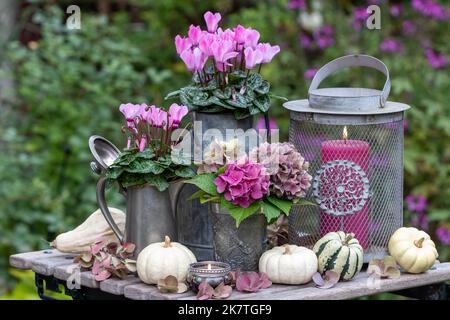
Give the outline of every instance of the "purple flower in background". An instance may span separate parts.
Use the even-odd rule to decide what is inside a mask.
[[[402,4],[393,4],[390,8],[390,13],[393,17],[397,17],[400,16],[403,10],[403,8]]]
[[[331,46],[335,43],[334,36],[334,30],[332,26],[330,25],[326,25],[314,32],[314,38],[318,47],[323,50],[324,49]]]
[[[432,49],[429,48],[425,50],[425,55],[427,59],[429,64],[435,69],[438,69],[446,67],[450,62],[450,59],[449,59],[442,54],[440,54],[436,52]]]
[[[397,41],[393,39],[386,39],[381,43],[379,47],[381,51],[385,52],[394,53],[398,53],[402,51],[402,47],[400,43]]]
[[[305,0],[289,0],[288,4],[288,8],[292,10],[299,9],[305,9],[306,7],[306,5]]]
[[[304,78],[307,79],[313,79],[316,73],[317,73],[317,69],[316,68],[312,68],[307,70],[304,72]]]
[[[256,130],[262,130],[266,129],[265,117],[261,117],[256,124],[255,127]],[[274,118],[270,118],[269,123],[269,130],[274,130],[278,129],[278,127],[275,119]]]
[[[413,196],[415,195],[408,195],[405,199],[406,204],[409,211],[418,213],[422,213],[426,210],[427,206],[427,200],[425,196],[421,195]]]
[[[444,227],[439,227],[436,231],[436,235],[442,244],[446,245],[450,245],[450,230]]]
[[[402,24],[402,30],[403,34],[408,36],[413,34],[416,30],[416,26],[415,25],[412,21],[408,20],[405,20]]]
[[[352,27],[356,30],[357,30],[361,29],[364,22],[368,17],[369,15],[369,13],[367,13],[367,8],[365,7],[357,7],[353,8],[353,18]]]
[[[411,224],[419,229],[428,230],[429,226],[429,224],[428,217],[423,213],[419,213],[411,220]]]
[[[313,41],[310,36],[306,34],[302,34],[300,37],[300,43],[301,47],[305,48],[306,49],[310,48],[313,42]]]
[[[425,17],[429,17],[435,20],[447,20],[450,16],[450,9],[446,8],[432,0],[412,0],[412,5],[413,9],[420,13]]]

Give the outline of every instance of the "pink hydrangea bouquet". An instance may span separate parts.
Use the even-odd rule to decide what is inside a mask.
[[[176,35],[175,42],[176,52],[184,63],[189,71],[193,73],[192,84],[169,94],[166,98],[179,97],[180,101],[191,110],[197,110],[203,112],[222,112],[227,111],[234,112],[235,118],[240,119],[263,112],[267,112],[270,106],[270,97],[282,98],[270,94],[270,84],[260,76],[261,65],[269,63],[280,50],[278,45],[273,46],[268,43],[260,43],[260,34],[257,30],[239,25],[233,28],[228,28],[224,30],[218,26],[221,19],[220,13],[213,13],[208,11],[204,14],[207,30],[202,30],[200,26],[190,25],[187,37]]]
[[[225,150],[231,150],[231,154],[236,154],[233,149],[236,148],[236,143],[232,141],[227,144],[212,143],[211,147],[215,148],[215,152],[207,152],[206,155],[214,154],[214,159],[205,158],[205,164],[201,165],[196,176],[185,182],[196,185],[200,190],[192,197],[198,197],[202,203],[213,201],[219,202],[221,206],[227,209],[236,221],[237,227],[245,219],[253,214],[260,212],[264,214],[268,223],[272,223],[282,214],[288,215],[293,204],[310,204],[303,199],[311,185],[312,176],[308,173],[309,165],[291,143],[265,143],[253,149],[248,155],[241,155],[238,159],[226,157]],[[221,150],[225,154],[220,154]]]
[[[122,152],[119,158],[108,168],[106,175],[110,184],[114,181],[118,181],[124,187],[147,184],[154,185],[158,190],[163,191],[168,188],[170,181],[176,180],[182,178],[190,178],[195,174],[190,167],[182,161],[177,161],[177,157],[172,157],[172,151],[176,146],[179,141],[172,141],[172,134],[174,130],[179,128],[182,119],[188,112],[188,108],[182,105],[172,104],[168,111],[153,105],[127,103],[120,105],[119,110],[124,116],[127,125],[122,127],[122,132],[127,133],[127,146]]]

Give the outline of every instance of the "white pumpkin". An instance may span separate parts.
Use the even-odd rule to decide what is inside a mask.
[[[405,271],[411,273],[421,273],[427,271],[435,262],[438,255],[435,245],[428,234],[413,227],[402,227],[395,231],[391,237],[388,246],[390,254]]]
[[[137,272],[140,279],[147,284],[157,284],[159,280],[164,279],[170,275],[175,276],[179,282],[185,282],[188,273],[189,265],[197,261],[193,253],[188,248],[181,244],[176,242],[171,242],[170,238],[167,235],[164,242],[153,243],[149,245],[140,252],[137,259]]]
[[[287,245],[275,247],[263,253],[259,261],[259,271],[266,273],[271,281],[275,283],[296,285],[294,284],[304,284],[310,282],[313,275],[317,272],[318,262],[316,255],[312,250],[295,245]]]

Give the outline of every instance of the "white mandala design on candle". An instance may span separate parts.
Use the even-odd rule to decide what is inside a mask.
[[[337,216],[341,216],[354,214],[361,210],[368,200],[370,195],[369,188],[369,180],[365,172],[360,166],[353,162],[345,160],[334,160],[323,164],[317,171],[312,183],[313,195],[317,203],[324,212],[330,215]]]

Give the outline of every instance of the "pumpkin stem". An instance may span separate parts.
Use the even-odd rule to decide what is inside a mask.
[[[414,243],[415,246],[419,248],[422,248],[423,243],[425,239],[424,237],[420,238],[419,240],[415,240]]]
[[[348,234],[347,234],[345,239],[342,243],[343,245],[347,245],[349,241],[353,239],[355,236],[355,234],[354,233],[350,233]]]
[[[165,248],[172,247],[171,242],[171,241],[170,237],[166,235],[165,238],[164,242],[164,246],[163,247]]]
[[[285,252],[284,250],[283,255],[287,254],[291,254],[291,252],[289,248],[289,245],[288,244],[284,245]]]

